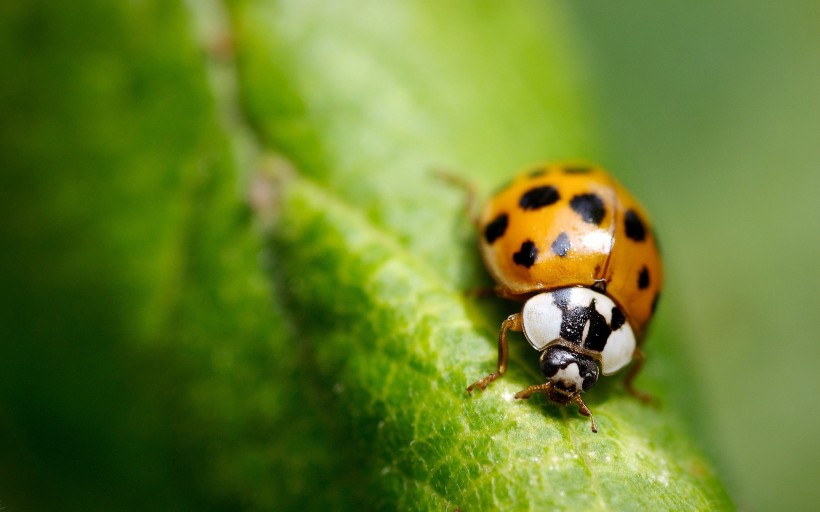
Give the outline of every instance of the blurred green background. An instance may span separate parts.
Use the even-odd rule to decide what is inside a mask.
[[[321,404],[308,404],[305,421],[291,421],[277,409],[260,418],[254,404],[288,404],[287,375],[275,383],[269,376],[293,367],[281,343],[290,328],[271,305],[266,274],[258,267],[261,242],[248,228],[250,212],[239,202],[236,162],[226,157],[228,144],[210,116],[212,84],[201,81],[201,50],[193,39],[189,10],[175,3],[129,3],[127,24],[119,18],[119,10],[100,0],[77,8],[43,2],[31,10],[13,2],[0,6],[0,61],[5,71],[0,87],[3,242],[0,265],[4,354],[0,363],[1,500],[43,508],[63,501],[90,510],[142,508],[156,503],[174,510],[243,507],[220,494],[220,486],[252,496],[254,503],[277,503],[271,489],[258,489],[249,479],[283,443],[298,444],[305,456],[289,463],[309,467],[328,450],[311,430],[328,424]],[[702,427],[738,505],[745,510],[810,509],[819,504],[820,391],[820,293],[814,267],[820,251],[819,144],[815,141],[820,123],[820,5],[810,2],[691,2],[675,4],[590,0],[565,4],[573,44],[581,41],[584,75],[604,160],[652,211],[662,239],[669,277],[661,313],[677,328],[698,379],[690,385],[703,410],[692,421]],[[195,419],[224,436],[215,447]],[[287,434],[273,442],[255,423]],[[41,179],[52,168],[66,171]]]
[[[660,231],[669,274],[664,306],[690,344],[687,348],[700,380],[692,388],[706,395],[703,414],[714,429],[712,439],[739,507],[748,510],[815,509],[820,501],[820,396],[820,275],[817,271],[820,243],[820,5],[813,1],[651,2],[591,0],[571,4],[591,61],[591,80],[597,92],[603,119],[601,138],[623,178],[652,211]]]

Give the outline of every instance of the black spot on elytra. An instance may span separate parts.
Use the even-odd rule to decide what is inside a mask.
[[[508,226],[508,215],[505,213],[501,213],[492,221],[487,225],[484,232],[485,238],[488,244],[492,244],[497,239],[503,236]]]
[[[513,254],[513,261],[517,264],[529,268],[534,264],[538,254],[538,250],[534,243],[530,240],[523,242],[519,251]]]
[[[570,202],[571,208],[582,217],[585,222],[600,225],[605,215],[605,210],[603,201],[598,195],[590,193],[588,194],[582,194],[574,196]]]
[[[644,241],[646,237],[646,229],[644,224],[639,215],[633,210],[631,209],[626,211],[624,221],[625,228],[627,237],[636,241]]]
[[[592,167],[579,165],[577,166],[569,166],[564,168],[564,173],[569,174],[586,174],[592,172]]]
[[[650,283],[650,278],[648,270],[645,265],[641,270],[639,274],[638,281],[638,288],[642,290],[647,288]]]
[[[546,175],[548,171],[547,170],[546,168],[538,168],[533,170],[527,175],[531,178],[534,178]]]
[[[565,257],[571,247],[571,243],[568,236],[565,232],[562,232],[555,240],[551,245],[551,249],[553,253],[560,257]]]
[[[558,201],[560,197],[556,188],[552,186],[547,185],[533,188],[524,193],[519,200],[520,207],[525,210],[535,210],[553,204]]]
[[[658,302],[660,298],[660,292],[657,292],[654,297],[653,300],[651,307],[651,314],[655,315],[654,314],[656,310]]]
[[[611,312],[612,318],[610,324],[612,331],[615,331],[619,329],[624,325],[625,321],[625,317],[619,308],[613,307]]]

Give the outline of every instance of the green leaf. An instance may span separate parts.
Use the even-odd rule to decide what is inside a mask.
[[[495,328],[514,305],[490,307],[464,300],[463,289],[486,283],[475,255],[474,236],[460,211],[464,198],[430,177],[432,168],[454,169],[481,184],[503,181],[519,168],[542,159],[594,156],[589,117],[585,115],[567,22],[558,3],[411,3],[336,7],[322,3],[245,1],[232,4],[241,89],[248,117],[264,145],[287,156],[301,178],[284,178],[274,239],[274,272],[301,342],[309,354],[309,369],[316,369],[340,425],[334,432],[338,445],[354,444],[361,452],[355,469],[370,490],[363,504],[388,508],[539,509],[711,509],[731,506],[709,465],[690,439],[682,417],[667,407],[659,411],[636,402],[610,382],[593,391],[589,400],[602,432],[593,436],[585,419],[542,403],[515,403],[511,394],[538,379],[535,356],[518,340],[509,374],[478,396],[468,398],[463,387],[494,368]],[[673,350],[669,360],[651,361],[678,382],[646,386],[663,400],[687,392],[685,372],[678,370]]]
[[[600,383],[588,399],[602,432],[593,435],[585,418],[539,400],[516,404],[510,393],[539,380],[535,355],[515,336],[510,373],[482,394],[469,398],[463,387],[494,368],[496,328],[514,304],[466,299],[462,291],[489,283],[474,248],[474,233],[462,214],[463,195],[430,177],[432,169],[444,168],[468,176],[486,192],[528,163],[559,158],[599,159],[571,28],[559,2],[228,2],[190,2],[149,1],[133,3],[10,2],[0,7],[0,65],[11,72],[0,84],[1,179],[0,324],[3,334],[0,375],[3,505],[16,509],[70,510],[335,509],[568,509],[729,508],[727,496],[688,431],[694,411],[687,372],[664,321],[649,342],[650,363],[641,383],[665,402],[660,412],[625,397],[616,378]],[[244,199],[254,157],[265,167],[269,151],[288,157],[296,173],[280,172],[272,205],[276,220],[266,244]],[[236,67],[217,50],[233,40]],[[248,122],[236,117],[241,105]]]
[[[608,509],[709,509],[727,506],[726,498],[704,459],[687,439],[674,414],[662,414],[612,388],[594,390],[589,401],[599,425],[600,434],[590,433],[588,420],[535,400],[517,404],[511,395],[530,383],[539,382],[536,355],[515,349],[509,374],[482,394],[468,398],[464,385],[492,370],[494,363],[493,335],[472,320],[460,294],[434,273],[428,265],[402,247],[395,237],[375,227],[357,211],[316,186],[300,181],[289,184],[277,235],[277,275],[282,275],[287,297],[294,301],[297,328],[314,352],[314,363],[335,395],[335,412],[340,423],[339,444],[355,440],[366,453],[363,472],[390,507],[505,509],[511,508]]]
[[[176,296],[192,190],[199,187],[204,175],[226,170],[213,164],[214,125],[210,119],[210,100],[197,47],[186,37],[186,13],[175,3],[157,2],[126,6],[94,1],[75,5],[49,2],[6,2],[0,9],[0,65],[8,71],[0,83],[0,218],[0,283],[0,331],[3,339],[0,370],[3,506],[14,509],[73,510],[137,509],[159,503],[184,510],[186,475],[175,472],[166,451],[173,444],[172,421],[159,397],[177,394],[173,377],[177,369],[157,342]]]
[[[0,350],[0,478],[3,482],[2,506],[17,510],[184,510],[297,507],[315,487],[308,474],[331,476],[344,470],[325,431],[330,422],[319,400],[305,408],[304,384],[287,321],[271,294],[270,277],[260,263],[263,242],[253,227],[234,153],[220,125],[212,96],[219,78],[211,82],[190,14],[179,2],[157,1],[115,5],[107,1],[57,6],[49,2],[5,3],[0,10],[0,64],[15,71],[0,82],[0,158],[4,159],[0,179],[0,283]],[[325,504],[342,504],[347,496],[326,491],[320,495]]]

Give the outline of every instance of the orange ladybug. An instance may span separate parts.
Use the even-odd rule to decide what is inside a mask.
[[[478,217],[481,255],[488,270],[497,283],[496,292],[504,298],[524,301],[522,312],[511,315],[503,322],[499,336],[497,371],[472,384],[467,390],[482,389],[505,372],[507,367],[507,330],[522,331],[532,347],[540,352],[540,366],[548,382],[528,387],[515,395],[516,399],[526,399],[536,392],[546,393],[550,400],[561,405],[577,404],[581,414],[591,418],[593,432],[598,432],[594,420],[581,395],[595,384],[600,373],[610,375],[636,360],[625,381],[629,392],[647,401],[647,396],[633,389],[632,382],[644,362],[640,346],[658,301],[663,281],[663,271],[657,242],[646,212],[626,189],[600,167],[589,165],[551,164],[537,167],[520,176],[491,199]]]

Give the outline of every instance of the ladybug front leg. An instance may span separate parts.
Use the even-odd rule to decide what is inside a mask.
[[[581,396],[579,392],[573,397],[573,401],[577,404],[579,408],[579,412],[581,415],[589,417],[591,421],[591,429],[593,433],[597,433],[598,431],[596,423],[592,415],[590,410],[585,403]]]
[[[497,371],[475,382],[467,388],[467,392],[471,393],[473,389],[478,388],[484,391],[487,385],[498,378],[506,372],[508,359],[508,350],[507,331],[511,330],[519,332],[523,330],[522,319],[520,312],[507,317],[502,324],[498,340],[498,362]]]
[[[636,348],[633,354],[633,358],[635,361],[625,378],[624,383],[627,392],[633,396],[648,404],[657,404],[656,400],[649,394],[635,388],[633,382],[636,377],[645,364],[645,356],[640,348]]]

